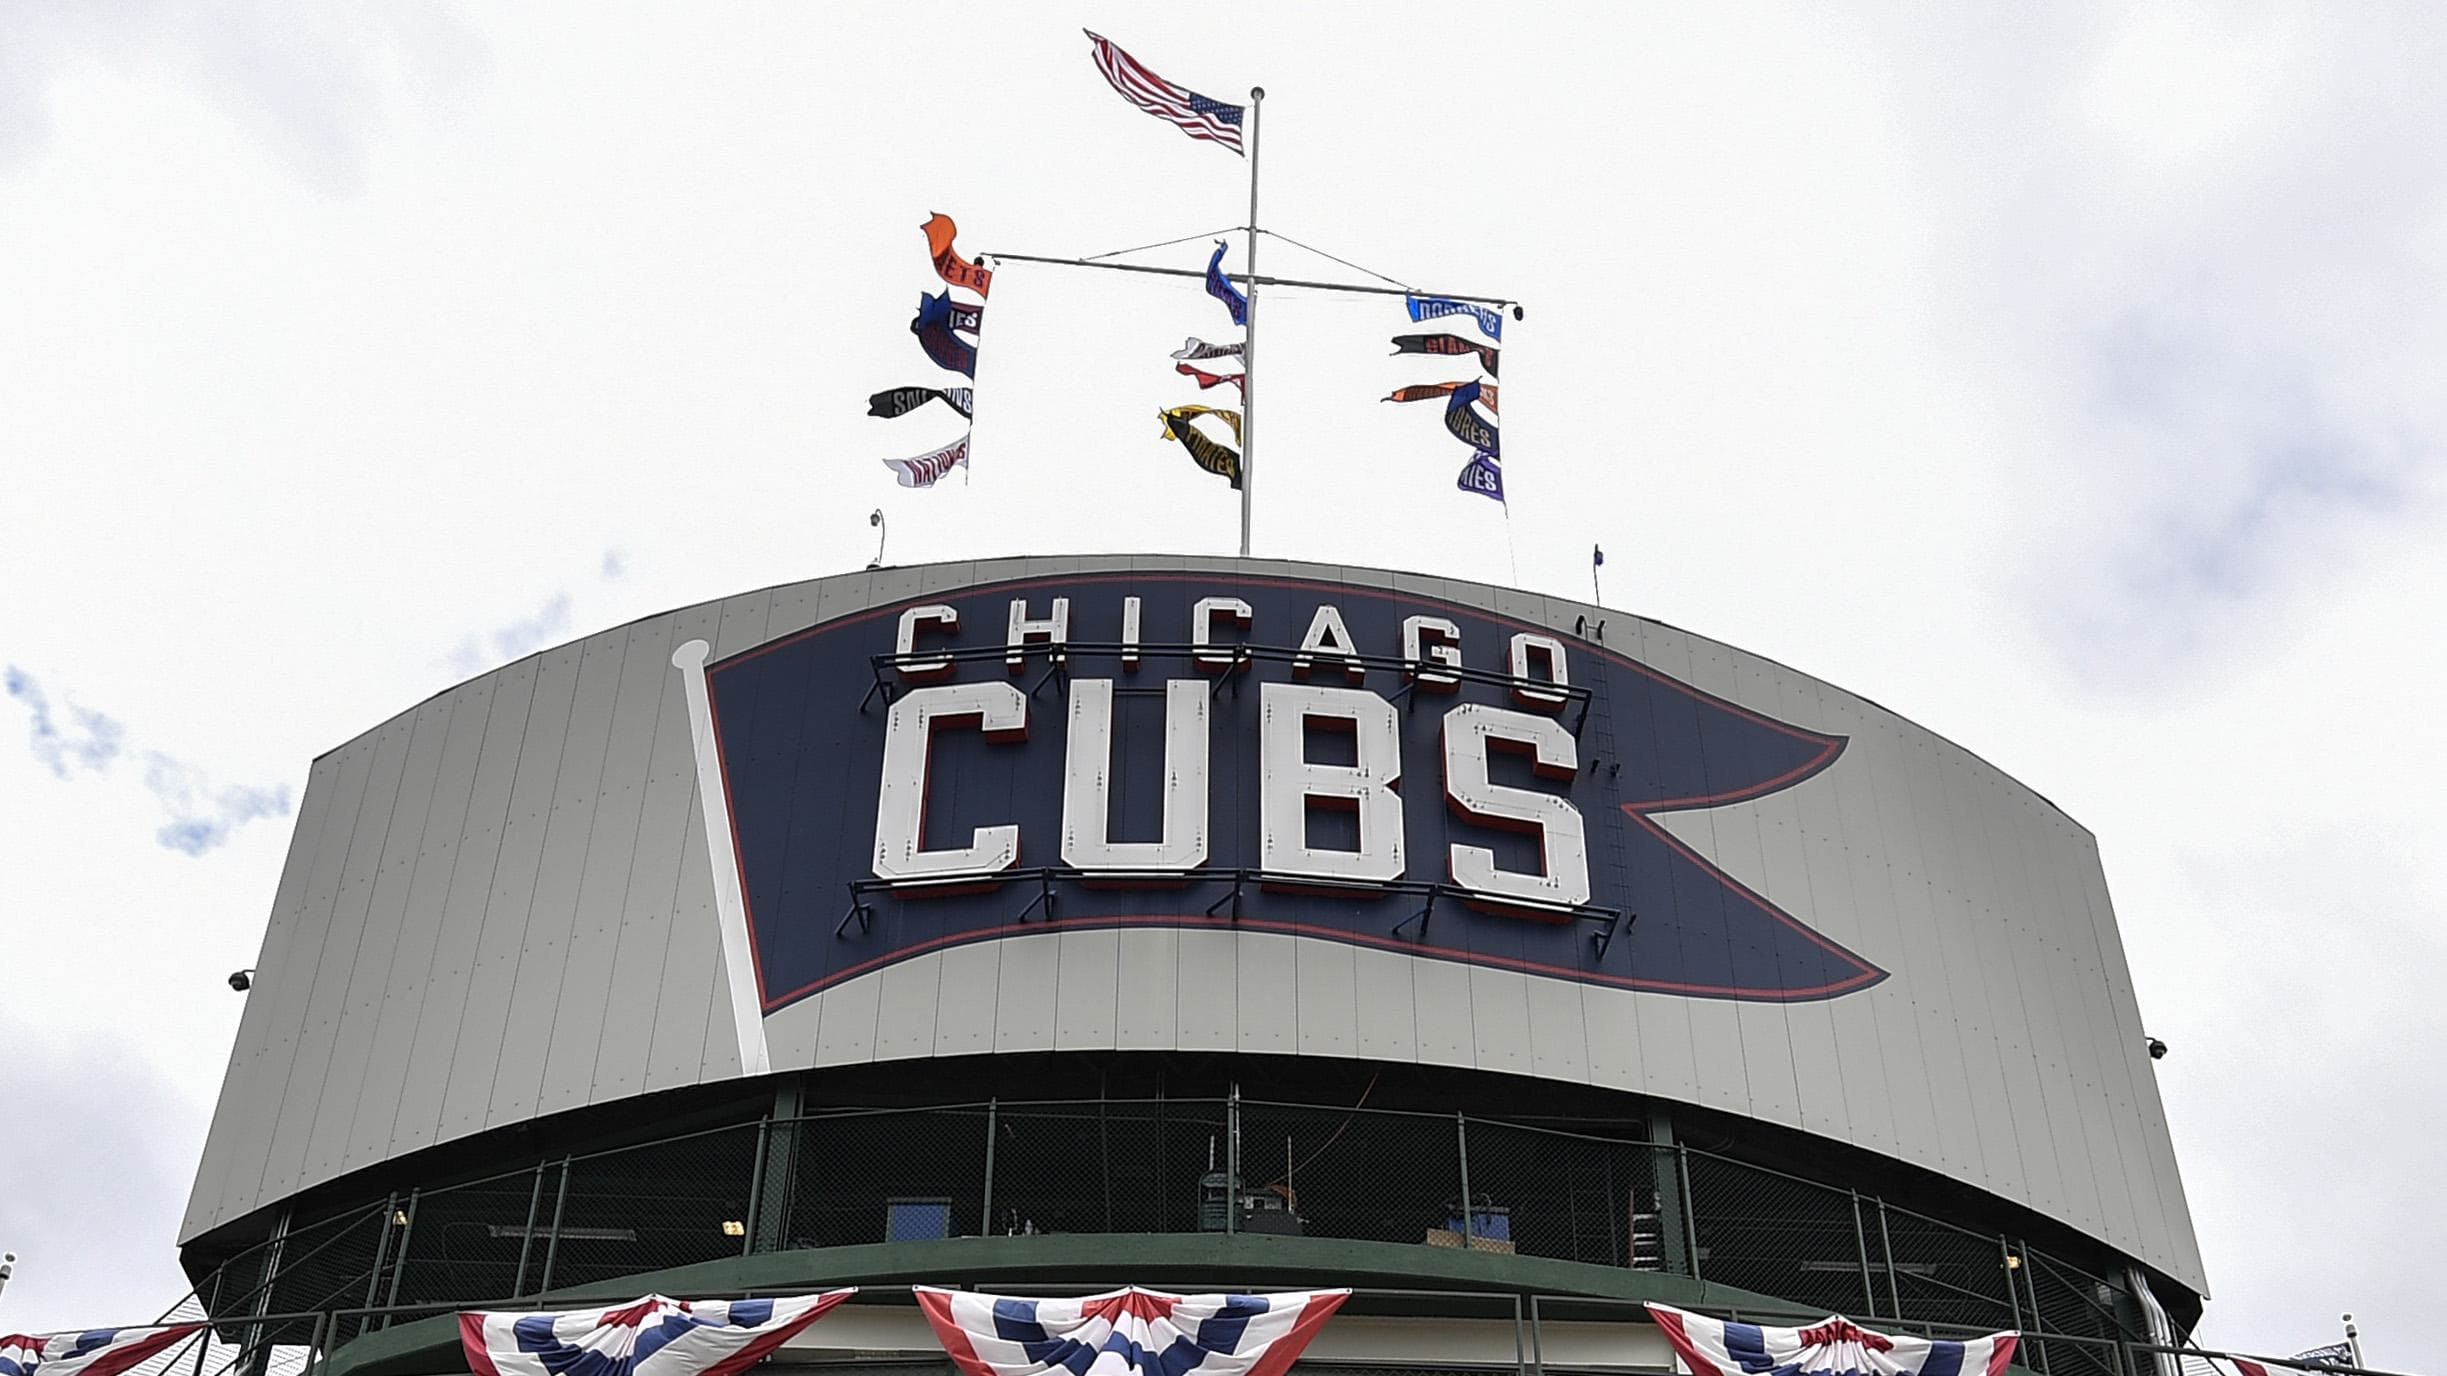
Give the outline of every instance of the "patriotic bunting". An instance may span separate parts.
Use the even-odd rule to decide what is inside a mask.
[[[1499,375],[1497,363],[1498,350],[1492,346],[1474,343],[1453,334],[1414,334],[1396,336],[1391,339],[1396,354],[1422,354],[1440,356],[1477,355],[1483,370],[1491,376]]]
[[[1502,314],[1493,308],[1442,297],[1421,297],[1412,295],[1405,298],[1410,319],[1415,323],[1451,315],[1466,315],[1475,321],[1482,332],[1491,339],[1500,341],[1502,330]]]
[[[1457,478],[1456,485],[1459,490],[1493,498],[1501,504],[1505,502],[1499,458],[1491,452],[1481,450],[1474,453]]]
[[[1461,387],[1475,385],[1479,387],[1477,402],[1492,414],[1499,413],[1498,400],[1498,388],[1495,384],[1470,384],[1455,382],[1433,384],[1421,384],[1398,388],[1382,401],[1404,403],[1431,400],[1446,397]]]
[[[1083,30],[1091,40],[1093,61],[1115,91],[1140,110],[1170,122],[1192,138],[1216,143],[1240,155],[1243,151],[1240,132],[1246,107],[1216,101],[1161,78],[1101,35]]]
[[[929,358],[941,367],[974,378],[976,347],[953,334],[956,308],[951,301],[948,292],[932,295],[922,294],[919,308],[910,328]]]
[[[1455,438],[1492,457],[1500,455],[1497,428],[1475,413],[1471,405],[1478,397],[1480,386],[1474,382],[1458,388],[1450,394],[1445,415],[1446,426]]]
[[[906,459],[885,458],[881,461],[893,470],[899,485],[905,488],[929,488],[949,474],[954,468],[966,468],[971,435],[964,434],[959,440],[930,452]]]
[[[937,212],[921,227],[926,236],[931,259],[940,277],[947,285],[972,291],[982,298],[990,294],[991,270],[973,264],[958,254],[952,245],[958,229],[952,218]]]
[[[1210,344],[1193,336],[1186,339],[1183,348],[1172,353],[1171,357],[1177,360],[1205,360],[1223,357],[1239,357],[1244,354],[1245,342],[1234,342],[1226,344]]]
[[[896,418],[916,410],[931,401],[942,400],[965,418],[972,415],[972,388],[939,388],[905,387],[886,390],[870,395],[868,416],[883,418]]]
[[[1196,429],[1190,422],[1198,414],[1215,414],[1223,416],[1230,425],[1238,442],[1240,435],[1240,416],[1237,412],[1216,411],[1211,408],[1192,406],[1173,408],[1158,413],[1163,426],[1160,438],[1178,441],[1200,469],[1226,478],[1233,490],[1241,487],[1240,454]]]
[[[1774,1328],[1715,1319],[1650,1302],[1647,1311],[1694,1376],[2003,1376],[2019,1341],[2016,1332],[2002,1332],[1971,1340],[1951,1341],[1871,1332],[1835,1315],[1803,1328]]]
[[[1187,363],[1178,363],[1175,368],[1176,373],[1190,377],[1196,380],[1201,390],[1208,390],[1222,383],[1232,383],[1236,389],[1245,391],[1245,374],[1215,374],[1202,371]]]
[[[204,1328],[199,1322],[161,1327],[110,1329],[40,1335],[0,1335],[0,1376],[95,1376],[118,1376]]]
[[[1207,292],[1226,306],[1233,324],[1245,326],[1248,302],[1246,297],[1230,283],[1221,271],[1220,265],[1227,247],[1224,241],[1217,239],[1215,250],[1206,269],[1205,283]]]
[[[615,1309],[562,1312],[462,1312],[459,1316],[463,1352],[475,1376],[731,1376],[750,1369],[855,1291],[851,1288],[797,1298],[691,1302],[650,1295]]]
[[[1283,1376],[1349,1295],[1349,1290],[1300,1291],[1265,1294],[1176,1295],[1134,1288],[1081,1298],[1026,1299],[918,1286],[912,1288],[928,1321],[963,1376]]]

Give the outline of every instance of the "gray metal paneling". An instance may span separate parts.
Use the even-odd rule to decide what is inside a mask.
[[[1779,665],[1654,622],[1561,599],[1408,573],[1166,556],[971,562],[866,572],[782,586],[651,618],[520,660],[388,721],[316,762],[183,1232],[188,1237],[308,1185],[383,1158],[559,1110],[738,1074],[684,693],[668,656],[679,640],[708,638],[720,658],[870,608],[989,582],[1138,569],[1343,581],[1482,608],[1573,634],[1576,617],[1609,648],[1730,701],[1849,741],[1826,771],[1753,801],[1661,814],[1656,821],[1705,859],[1890,973],[1882,985],[1831,1000],[1781,1005],[1639,993],[1217,925],[1113,931],[1050,930],[944,949],[836,985],[766,1020],[775,1070],[1009,1050],[1206,1049],[1413,1061],[1584,1081],[1759,1117],[1919,1163],[2061,1218],[2197,1285],[2200,1265],[2094,843],[2061,814],[1975,757],[1878,707]],[[1501,644],[1469,644],[1470,664],[1498,664]]]

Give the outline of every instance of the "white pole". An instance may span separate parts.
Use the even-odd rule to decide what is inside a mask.
[[[701,815],[707,842],[721,947],[743,1077],[765,1076],[770,1068],[758,979],[752,966],[751,944],[729,821],[728,803],[720,768],[705,667],[712,648],[703,639],[692,639],[675,648],[671,663],[681,673],[690,717],[692,753],[696,769]]]
[[[1255,376],[1257,352],[1258,298],[1257,264],[1259,145],[1259,122],[1264,94],[1263,87],[1252,87],[1249,111],[1249,206],[1247,264],[1248,281],[1245,338],[1243,356],[1244,371],[1242,403],[1243,418],[1240,469],[1240,529],[1239,552],[1244,559],[1251,554]]]

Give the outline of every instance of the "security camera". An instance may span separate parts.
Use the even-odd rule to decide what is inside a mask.
[[[2168,1053],[2168,1046],[2164,1041],[2155,1037],[2149,1037],[2146,1041],[2146,1049],[2150,1058],[2154,1060],[2163,1059]]]
[[[242,993],[246,992],[252,987],[254,969],[242,969],[231,973],[227,978],[227,982],[234,991]]]

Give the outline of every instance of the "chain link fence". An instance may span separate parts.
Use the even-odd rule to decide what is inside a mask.
[[[218,1337],[257,1351],[349,1340],[393,1307],[506,1304],[602,1281],[749,1253],[999,1235],[1248,1232],[1471,1250],[1687,1276],[1772,1296],[1811,1316],[1838,1313],[1903,1327],[2046,1332],[2025,1354],[2047,1376],[2120,1376],[2118,1343],[2146,1340],[2134,1296],[2070,1260],[1874,1198],[1703,1150],[1466,1116],[1242,1100],[1157,1099],[1006,1103],[808,1112],[533,1163],[512,1173],[397,1194],[291,1228],[227,1259],[182,1304],[215,1317]]]

